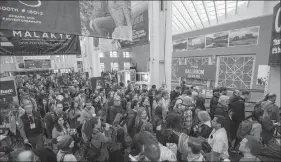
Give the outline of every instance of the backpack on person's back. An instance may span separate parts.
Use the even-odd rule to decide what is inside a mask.
[[[246,135],[250,135],[252,129],[253,123],[253,121],[249,120],[245,120],[241,122],[239,126],[236,134],[239,139],[243,139]]]

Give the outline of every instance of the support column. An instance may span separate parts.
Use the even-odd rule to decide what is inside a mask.
[[[93,37],[87,37],[85,41],[87,57],[89,59],[84,63],[88,63],[89,71],[89,77],[97,77],[101,76],[100,62],[99,53],[99,52],[94,49],[94,44]]]
[[[149,12],[150,34],[150,75],[151,85],[155,85],[158,89],[164,82],[167,89],[171,91],[171,71],[172,49],[172,10],[171,12],[172,6],[172,1],[149,1]]]

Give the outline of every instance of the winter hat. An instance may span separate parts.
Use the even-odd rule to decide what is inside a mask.
[[[68,149],[69,147],[69,146],[73,140],[73,139],[72,137],[68,135],[63,135],[65,136],[60,136],[56,138],[57,146],[58,148],[64,150],[64,149]]]

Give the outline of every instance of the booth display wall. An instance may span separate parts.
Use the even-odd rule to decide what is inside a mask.
[[[265,88],[257,85],[256,84],[258,65],[266,65],[268,64],[270,44],[272,26],[272,22],[273,16],[268,14],[267,16],[259,17],[225,24],[203,29],[191,32],[181,34],[173,36],[173,41],[189,38],[225,31],[256,26],[259,26],[259,37],[257,45],[240,46],[217,48],[209,48],[194,50],[190,50],[173,52],[173,58],[196,57],[211,57],[216,59],[217,67],[219,61],[224,58],[229,57],[234,58],[243,57],[246,59],[253,59],[253,63],[249,66],[253,66],[253,73],[251,79],[251,84],[250,89],[260,89],[261,91]],[[259,100],[264,94],[260,92],[258,93],[252,93],[252,100]],[[218,74],[218,68],[217,71]],[[218,80],[218,78],[215,79]]]

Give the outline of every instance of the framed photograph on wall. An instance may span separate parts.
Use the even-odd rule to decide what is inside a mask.
[[[228,41],[229,35],[229,31],[224,31],[222,32],[214,33],[206,35],[206,48],[215,48],[224,47],[228,47]]]
[[[188,50],[204,49],[205,47],[205,35],[201,35],[201,36],[194,37],[192,38],[188,38]]]
[[[173,43],[173,52],[182,51],[186,51],[187,49],[187,39],[183,39],[175,41]]]
[[[259,34],[259,26],[253,26],[255,27],[251,27],[245,28],[237,29],[229,31],[229,47],[238,46],[252,45],[256,45],[258,44]]]

